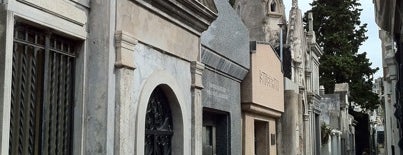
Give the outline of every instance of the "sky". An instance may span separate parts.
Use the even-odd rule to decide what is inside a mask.
[[[359,51],[360,53],[365,52],[367,52],[367,56],[372,64],[371,67],[373,68],[377,67],[380,69],[374,74],[374,79],[383,76],[382,65],[382,59],[381,42],[378,36],[378,27],[375,22],[374,5],[371,0],[358,0],[361,4],[360,8],[364,10],[361,13],[360,20],[361,18],[361,23],[367,23],[367,29],[366,36],[368,36],[368,39],[359,47]],[[298,0],[298,7],[303,11],[301,12],[305,12],[311,8],[312,7],[308,4],[312,2],[312,0],[311,0]],[[291,8],[291,4],[292,0],[283,0],[284,4],[286,8],[285,9],[286,15],[288,20],[289,16],[288,15]]]

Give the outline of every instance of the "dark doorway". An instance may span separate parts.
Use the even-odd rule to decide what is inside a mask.
[[[230,132],[229,127],[229,123],[228,113],[212,109],[204,108],[203,113],[203,155],[229,155],[230,145],[229,140],[230,142],[230,138],[229,136]]]
[[[161,88],[157,87],[152,93],[148,103],[146,114],[145,131],[145,155],[171,155],[172,153],[171,145],[172,137],[174,134],[173,127],[173,123],[170,106],[169,107],[169,102],[165,94]]]
[[[358,112],[353,111],[350,109],[349,113],[353,115],[355,120],[358,122],[355,128],[356,149],[356,153],[357,155],[361,155],[363,151],[367,151],[367,152],[371,149],[369,144],[370,140],[369,123],[369,119],[368,114],[365,114]]]
[[[255,120],[254,125],[255,149],[255,155],[268,155],[270,151],[269,150],[270,146],[269,141],[269,134],[268,136],[269,130],[269,123],[265,121],[263,121]]]

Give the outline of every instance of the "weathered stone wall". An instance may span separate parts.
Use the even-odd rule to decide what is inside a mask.
[[[219,15],[217,19],[212,23],[208,30],[202,33],[201,40],[202,45],[207,47],[211,50],[219,54],[224,58],[234,62],[240,67],[246,69],[250,68],[249,49],[249,43],[248,30],[240,18],[235,11],[226,0],[215,0]],[[242,79],[244,75],[244,71],[236,71],[232,72],[228,72],[227,74],[233,74],[240,77],[236,77]],[[225,64],[222,66],[217,66],[221,71],[226,72],[227,67],[236,68],[236,66],[232,67]],[[215,67],[216,65],[209,64]],[[208,59],[203,61],[209,61]]]
[[[340,111],[340,98],[338,94],[324,94],[326,95],[322,95],[322,98],[320,104],[321,114],[320,119],[321,117],[321,124],[324,123],[328,125],[332,128],[334,128],[338,129],[340,125],[339,123]]]
[[[179,26],[163,17],[158,13],[154,13],[146,8],[132,1],[128,0],[122,0],[117,2],[117,8],[118,6],[117,14],[116,29],[121,30],[133,35],[137,39],[142,42],[184,59],[191,61],[195,61],[198,56],[200,48],[200,40],[198,34],[193,33],[180,26]]]
[[[151,93],[158,83],[166,85],[172,89],[176,87],[179,90],[174,90],[173,94],[166,94],[171,98],[177,98],[180,105],[180,109],[182,112],[182,118],[178,117],[172,118],[178,120],[182,119],[183,123],[183,127],[182,131],[176,131],[178,136],[183,135],[183,143],[172,145],[184,145],[182,146],[177,146],[178,149],[183,149],[183,154],[190,154],[191,149],[191,137],[189,129],[191,128],[190,124],[191,120],[191,97],[192,95],[190,90],[191,84],[190,63],[163,53],[145,44],[139,43],[134,50],[135,51],[134,60],[137,67],[132,78],[126,80],[133,80],[133,85],[135,89],[131,90],[132,92],[130,96],[133,96],[133,105],[129,107],[128,112],[132,113],[128,116],[135,116],[126,118],[131,119],[130,123],[136,124],[130,129],[136,129],[136,135],[129,137],[126,135],[130,133],[124,133],[123,137],[129,138],[133,141],[136,140],[136,153],[141,153],[140,149],[144,148],[144,136],[142,133],[145,127],[141,124],[145,124],[144,120],[138,118],[143,118],[145,115],[145,110],[140,108],[148,105],[148,96],[144,95],[145,94]],[[165,83],[163,79],[168,79],[172,83]],[[165,75],[163,76],[156,77],[156,75]],[[171,106],[171,107],[174,112],[175,108]],[[150,85],[149,83],[155,83],[154,85]],[[136,121],[132,119],[137,118]]]
[[[218,17],[211,25],[208,30],[202,33],[201,38],[202,49],[200,57],[202,63],[206,64],[206,67],[202,75],[202,79],[204,88],[202,91],[202,103],[203,107],[227,113],[229,121],[227,125],[229,128],[227,136],[228,136],[228,146],[215,149],[220,149],[227,154],[242,154],[242,142],[241,105],[241,92],[240,83],[246,75],[250,66],[249,51],[249,43],[248,32],[241,20],[237,15],[235,11],[226,0],[214,0],[218,11]]]

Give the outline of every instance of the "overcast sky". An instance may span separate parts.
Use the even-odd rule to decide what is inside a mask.
[[[372,62],[372,66],[373,68],[378,67],[381,69],[375,74],[374,78],[383,77],[382,66],[381,41],[379,39],[378,31],[378,27],[375,22],[374,11],[374,5],[371,0],[359,0],[360,4],[361,2],[361,7],[363,10],[361,13],[361,22],[363,23],[367,23],[367,30],[368,30],[366,34],[368,38],[359,49],[359,52],[367,52],[367,56],[370,60]],[[308,4],[312,2],[312,0],[311,0],[299,0],[298,3],[299,8],[304,12],[305,12],[311,8],[312,7]],[[286,7],[285,11],[286,11],[287,19],[288,21],[289,16],[288,16],[291,6],[291,4],[292,0],[284,0],[285,7]]]

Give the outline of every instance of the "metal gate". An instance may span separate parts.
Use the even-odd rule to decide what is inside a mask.
[[[145,155],[171,155],[171,143],[172,137],[174,133],[173,128],[173,122],[168,100],[163,91],[160,87],[157,87],[152,93],[147,107],[145,127]]]
[[[43,30],[37,29],[33,27],[21,24],[16,24],[14,32],[13,54],[12,65],[12,81],[10,127],[10,141],[9,153],[14,155],[21,154],[45,154],[43,155],[52,154],[71,154],[72,130],[72,116],[75,58],[74,41],[62,37]]]

